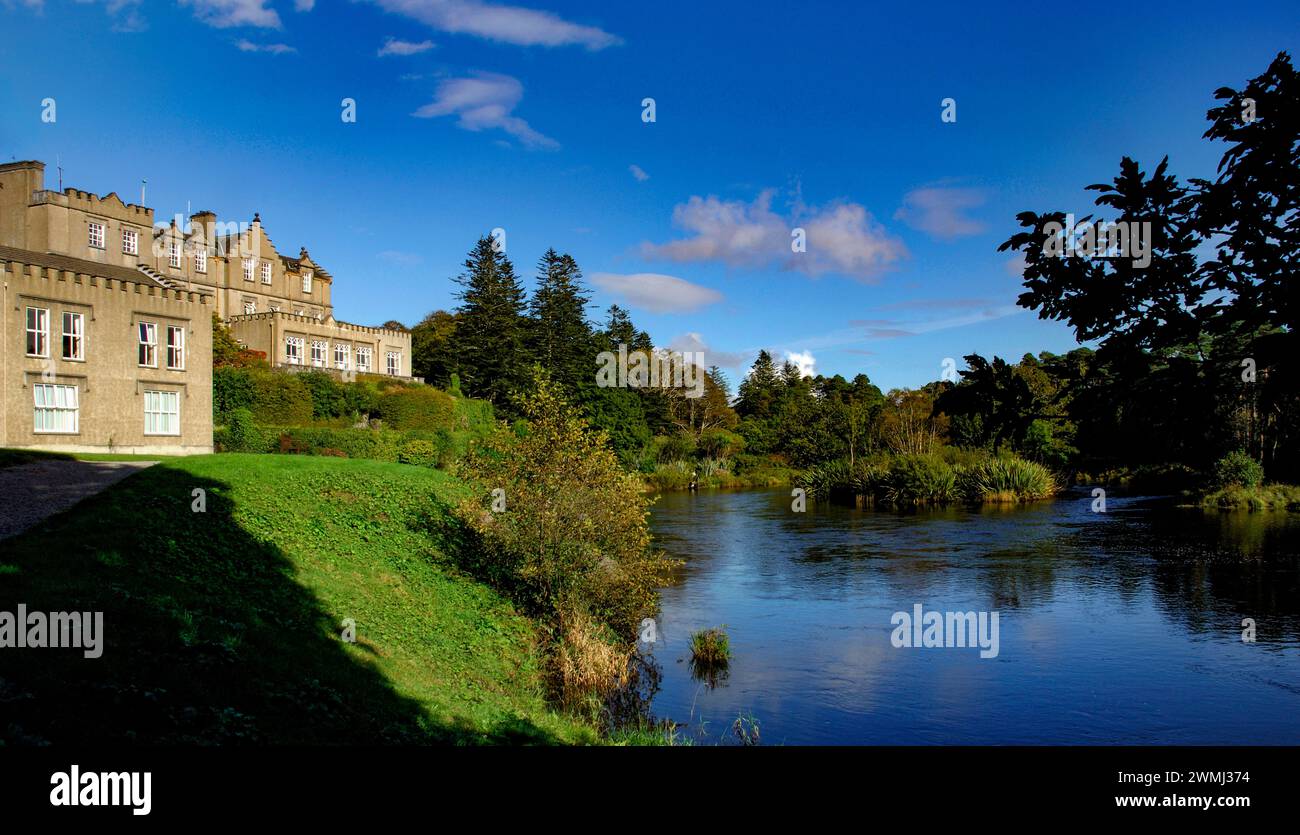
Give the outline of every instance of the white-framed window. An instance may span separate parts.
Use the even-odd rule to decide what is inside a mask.
[[[122,232],[122,250],[123,254],[134,255],[138,255],[139,232],[136,230],[123,227]]]
[[[26,356],[43,357],[48,357],[49,333],[49,310],[45,308],[26,307]]]
[[[245,300],[243,304],[244,315],[251,315],[256,313],[256,300]]]
[[[168,262],[170,267],[175,268],[180,268],[181,264],[181,244],[177,241],[173,240],[169,242],[168,255]]]
[[[260,269],[261,271],[261,280],[263,284],[272,284],[272,266],[270,262],[262,262]]]
[[[185,332],[184,327],[168,326],[167,331],[167,368],[173,370],[185,370]]]
[[[195,268],[196,272],[206,274],[207,270],[207,250],[201,247],[195,250]]]
[[[179,393],[174,391],[166,391],[144,390],[144,435],[154,435],[175,436],[180,434],[180,400]]]
[[[367,346],[358,346],[356,350],[356,358],[357,370],[367,372],[371,371],[371,348]]]
[[[396,376],[400,376],[401,372],[401,352],[388,351],[386,354],[386,367],[388,375]]]
[[[105,249],[105,224],[92,221],[88,223],[88,247],[95,249]]]
[[[285,350],[286,360],[290,365],[301,365],[303,361],[303,353],[305,341],[303,337],[286,336]]]
[[[252,259],[244,259],[242,263],[243,275],[243,279],[250,282],[254,280],[254,264]]]
[[[34,401],[33,430],[37,433],[75,434],[79,431],[78,426],[79,398],[77,385],[47,384],[33,384]]]
[[[311,364],[316,367],[322,367],[326,365],[326,358],[328,347],[328,343],[320,340],[313,340],[311,344]]]
[[[350,346],[342,343],[335,343],[334,348],[334,363],[336,369],[343,370],[349,369],[350,350]]]
[[[150,322],[138,322],[138,365],[146,367],[157,367],[157,324]]]
[[[309,270],[302,273],[302,292],[305,293],[310,294],[312,291],[313,271]]]
[[[62,359],[67,360],[80,361],[85,359],[84,350],[84,314],[75,312],[64,311],[62,315]]]

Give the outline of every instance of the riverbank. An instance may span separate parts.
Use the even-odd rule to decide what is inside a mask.
[[[14,649],[0,655],[0,692],[8,692],[0,739],[8,743],[175,744],[600,743],[594,728],[546,704],[537,626],[492,589],[452,569],[426,532],[433,517],[466,494],[465,486],[443,472],[423,467],[325,457],[221,454],[164,461],[6,543],[1,567],[8,596],[35,611],[103,611],[106,648],[97,660],[71,650]],[[344,640],[345,629],[355,630],[355,643]]]
[[[1287,510],[1300,513],[1300,486],[1278,484],[1247,487],[1232,485],[1202,496],[1199,500],[1199,506],[1208,509],[1233,510]]]

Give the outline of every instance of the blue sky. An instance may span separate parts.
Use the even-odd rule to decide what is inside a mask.
[[[1008,4],[708,3],[492,2],[469,0],[0,0],[0,159],[45,159],[49,188],[57,155],[68,186],[137,199],[142,177],[159,220],[190,209],[212,209],[225,221],[260,214],[278,248],[292,255],[303,245],[335,276],[336,314],[352,322],[415,321],[430,310],[455,306],[453,277],[476,237],[500,226],[517,269],[531,280],[537,258],[549,245],[576,257],[594,288],[593,318],[617,301],[662,345],[707,350],[737,380],[760,348],[799,356],[819,373],[867,374],[882,388],[919,385],[938,377],[945,357],[1069,350],[1070,330],[1013,307],[1020,285],[1009,257],[996,251],[1022,209],[1088,212],[1087,184],[1111,178],[1125,153],[1152,168],[1165,153],[1180,178],[1211,175],[1220,150],[1199,138],[1214,89],[1259,75],[1279,49],[1296,50],[1300,21],[1293,3],[1166,3],[1068,8]],[[807,252],[789,251],[793,227],[807,231]],[[41,122],[41,100],[57,101],[57,122]],[[344,97],[356,100],[356,123],[340,119]],[[956,100],[956,122],[941,121],[942,99]],[[655,122],[642,121],[645,97],[655,98]]]

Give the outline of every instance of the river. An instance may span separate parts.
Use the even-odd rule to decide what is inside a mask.
[[[1091,493],[1078,490],[1050,502],[1010,508],[950,509],[909,513],[818,505],[796,514],[788,490],[664,494],[654,506],[651,524],[659,547],[685,562],[678,583],[663,591],[653,651],[664,675],[653,713],[680,723],[698,742],[735,742],[731,726],[741,715],[757,722],[763,744],[1300,744],[1300,514],[1202,512],[1153,497],[1108,497],[1106,513],[1093,513]],[[998,612],[998,654],[983,658],[979,647],[894,647],[895,612],[913,613],[919,603],[925,612]],[[694,677],[689,660],[691,631],[725,624],[734,654],[725,675],[713,684]],[[1255,641],[1243,641],[1243,618],[1255,621]]]

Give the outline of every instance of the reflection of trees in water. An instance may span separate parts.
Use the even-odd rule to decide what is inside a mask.
[[[1119,523],[1081,529],[1071,550],[1115,557],[1104,580],[1108,587],[1121,583],[1136,587],[1149,584],[1162,613],[1197,633],[1240,633],[1242,618],[1254,618],[1257,624],[1257,640],[1263,643],[1300,637],[1300,521],[1294,514],[1204,511],[1152,505]]]

